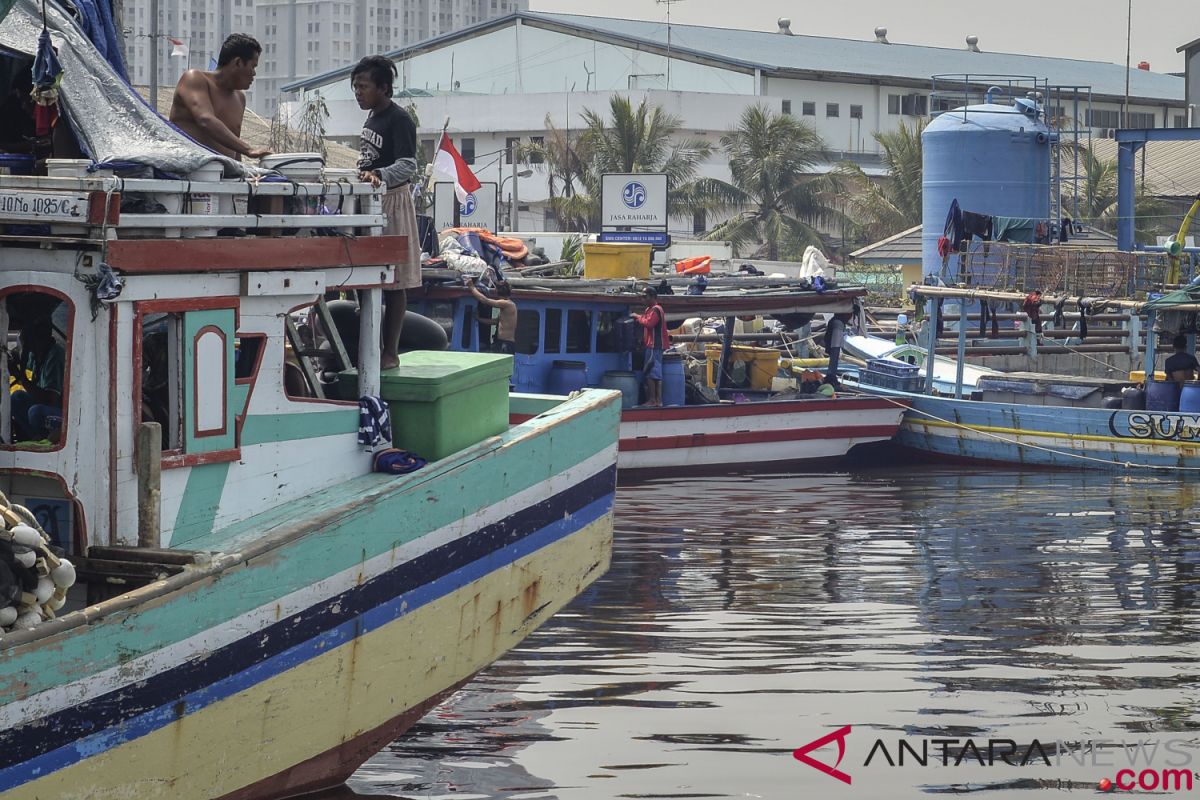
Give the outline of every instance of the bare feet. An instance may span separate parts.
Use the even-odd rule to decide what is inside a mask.
[[[383,355],[381,357],[380,366],[381,370],[387,370],[397,368],[399,365],[399,361],[398,356],[391,356]]]

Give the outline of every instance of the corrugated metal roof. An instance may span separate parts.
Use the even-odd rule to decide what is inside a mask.
[[[1093,95],[1124,97],[1126,73],[1124,66],[1110,63],[1038,56],[969,51],[957,49],[800,35],[786,36],[778,33],[687,25],[671,25],[671,50],[743,68],[756,68],[771,73],[808,73],[829,78],[840,76],[904,82],[928,82],[933,74],[1022,75],[1048,80],[1052,86],[1091,86]],[[539,12],[518,12],[388,53],[389,58],[397,59],[508,25],[520,18],[531,25],[555,25],[662,48],[666,41],[666,24],[661,22]],[[1183,103],[1185,81],[1180,77],[1133,69],[1128,71],[1132,98]],[[321,85],[349,74],[349,65],[282,86],[284,92]]]
[[[1151,195],[1162,197],[1193,197],[1200,193],[1200,141],[1152,141],[1144,145],[1145,158],[1140,151],[1135,159],[1135,173],[1140,181],[1144,173],[1146,188]],[[1116,160],[1118,151],[1117,141],[1111,139],[1092,139],[1091,146],[1093,153],[1102,160]],[[1063,173],[1069,175],[1073,165],[1069,163],[1069,156],[1063,156]]]

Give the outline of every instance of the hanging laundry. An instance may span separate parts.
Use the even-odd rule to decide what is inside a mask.
[[[1081,296],[1078,300],[1078,304],[1080,316],[1079,325],[1080,337],[1081,341],[1086,339],[1088,335],[1088,327],[1087,318],[1090,308],[1090,302],[1086,298]]]
[[[995,216],[993,220],[993,236],[995,241],[1001,241],[1027,243],[1033,243],[1035,239],[1035,220],[1028,218],[1022,218]]]
[[[990,215],[980,214],[974,212],[962,211],[962,218],[963,228],[961,241],[968,241],[973,237],[977,237],[986,242],[992,241],[993,235],[993,219]]]
[[[1062,297],[1055,302],[1053,306],[1054,311],[1053,318],[1053,324],[1055,328],[1060,328],[1065,327],[1065,321],[1064,306],[1067,301],[1067,297]]]
[[[388,408],[382,399],[376,396],[367,395],[360,398],[359,405],[360,409],[359,422],[358,441],[360,445],[372,447],[384,441],[390,441],[392,437],[392,432]]]
[[[1074,222],[1068,217],[1063,217],[1062,221],[1059,227],[1059,236],[1058,238],[1060,243],[1065,243],[1069,241],[1069,236]]]
[[[1034,325],[1035,330],[1039,335],[1043,331],[1040,313],[1040,308],[1042,297],[1041,292],[1035,290],[1027,295],[1023,301],[1022,308],[1030,320]]]
[[[936,303],[937,307],[937,314],[936,337],[941,337],[944,333],[944,317],[943,310],[944,298],[939,298]]]
[[[990,310],[989,305],[986,301],[980,301],[980,313],[979,330],[978,334],[980,338],[984,337],[986,332],[986,328]]]
[[[35,104],[34,115],[37,137],[49,136],[58,116],[58,95],[62,77],[62,68],[48,30],[44,25],[38,40],[38,46],[32,72],[34,85],[30,95]]]
[[[951,203],[944,227],[943,236],[948,239],[956,246],[964,238],[963,229],[962,211],[956,198]]]

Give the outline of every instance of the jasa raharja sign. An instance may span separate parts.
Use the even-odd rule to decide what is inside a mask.
[[[667,209],[667,176],[662,173],[638,173],[634,174],[605,174],[602,178],[602,228],[609,229],[625,227],[666,229],[668,224]]]

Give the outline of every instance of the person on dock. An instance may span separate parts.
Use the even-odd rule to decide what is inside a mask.
[[[669,345],[669,335],[663,309],[657,299],[658,293],[652,286],[644,289],[647,305],[645,313],[633,316],[643,328],[644,356],[643,376],[646,398],[645,407],[662,407],[663,353]]]
[[[511,285],[506,281],[499,281],[495,284],[496,300],[484,294],[477,288],[474,278],[467,278],[467,285],[472,294],[479,303],[499,310],[499,319],[477,314],[477,320],[490,325],[497,325],[496,336],[490,348],[492,352],[512,355],[516,354],[515,337],[518,315],[516,303],[511,299]]]
[[[1200,363],[1193,354],[1187,351],[1188,340],[1186,335],[1180,334],[1173,338],[1174,354],[1168,357],[1165,362],[1164,369],[1168,380],[1173,380],[1180,384],[1195,379],[1197,370],[1200,369]]]
[[[186,70],[177,82],[168,119],[197,142],[219,153],[239,160],[243,157],[257,159],[272,153],[269,149],[252,146],[240,137],[246,105],[245,91],[253,84],[262,47],[255,38],[237,32],[225,39],[219,55],[216,70],[211,72],[194,69]]]
[[[359,108],[369,112],[360,135],[360,154],[357,165],[360,179],[388,189],[383,199],[383,213],[386,219],[384,235],[407,237],[406,247],[395,255],[395,283],[384,294],[382,369],[396,368],[399,362],[398,349],[407,303],[407,290],[421,285],[420,237],[417,224],[412,183],[417,171],[417,130],[412,117],[392,100],[393,86],[397,70],[394,62],[381,54],[362,58],[351,72],[352,88]]]

